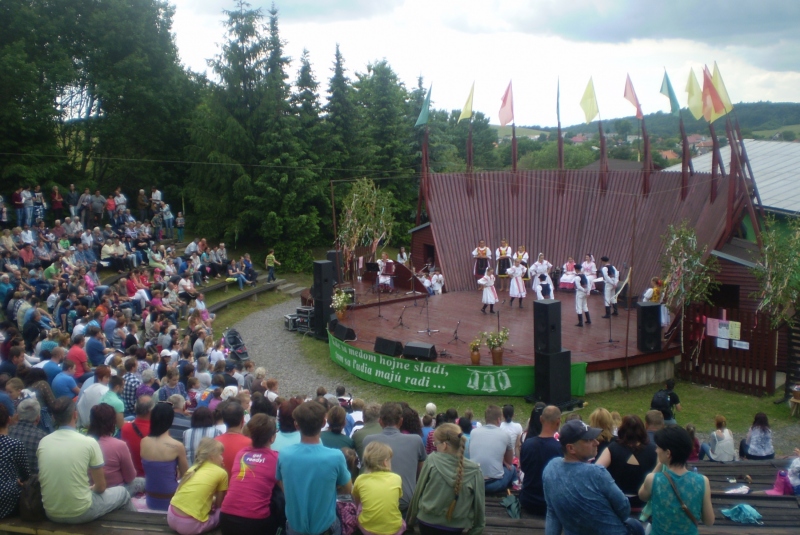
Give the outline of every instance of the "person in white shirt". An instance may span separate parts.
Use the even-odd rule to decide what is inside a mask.
[[[607,255],[600,258],[604,265],[601,269],[602,276],[604,283],[604,298],[605,314],[602,318],[610,318],[611,315],[618,316],[616,291],[619,281],[619,271],[611,264]],[[613,313],[610,311],[613,307]]]
[[[405,265],[409,262],[409,257],[405,250],[405,247],[400,247],[400,249],[397,256],[397,262],[400,264]]]
[[[579,323],[575,326],[579,327],[583,327],[584,323],[583,318],[583,314],[585,314],[587,324],[591,324],[590,315],[589,315],[587,299],[590,292],[590,284],[587,277],[582,273],[583,267],[577,264],[575,267],[577,278],[574,284],[576,289],[575,296],[576,313],[577,313]]]
[[[506,404],[502,409],[504,421],[501,422],[499,427],[507,432],[511,436],[515,446],[515,457],[518,458],[520,457],[521,438],[523,431],[521,424],[513,421],[514,413],[514,409],[513,405]]]
[[[434,295],[441,295],[444,283],[444,278],[439,268],[434,268],[432,277],[431,278],[431,285]]]
[[[494,304],[498,302],[497,293],[494,287],[495,280],[494,271],[491,267],[486,269],[486,273],[482,278],[478,280],[478,285],[483,288],[482,299],[483,306],[481,310],[486,315],[486,307],[490,306],[490,313],[494,314],[495,313],[493,309]]]
[[[33,246],[35,242],[34,232],[29,228],[27,224],[22,228],[23,229],[20,235],[23,243],[32,245]]]
[[[594,255],[587,253],[585,256],[584,262],[581,264],[583,273],[589,282],[590,286],[590,291],[596,291],[594,280],[595,281],[597,277],[597,268],[595,262]]]
[[[508,289],[507,287],[509,275],[507,271],[512,265],[512,260],[511,256],[513,252],[506,239],[502,239],[500,247],[496,249],[495,254],[497,262],[497,276],[500,280],[500,291],[504,291]]]
[[[473,271],[474,276],[478,279],[482,278],[486,274],[487,268],[489,268],[492,256],[492,252],[486,245],[484,240],[480,240],[478,246],[471,252],[472,256],[475,261]]]
[[[523,308],[523,300],[527,295],[525,281],[522,279],[528,270],[522,264],[520,258],[515,258],[513,267],[508,268],[507,272],[511,278],[509,290],[510,302],[510,306],[513,306],[514,299],[519,299],[519,308]]]
[[[576,275],[575,268],[576,263],[571,255],[567,261],[562,268],[562,274],[559,281],[559,289],[568,289],[570,290],[574,288],[574,283],[577,277]]]

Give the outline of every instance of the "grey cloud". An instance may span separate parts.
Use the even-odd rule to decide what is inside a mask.
[[[287,0],[282,2],[274,2],[279,12],[279,17],[284,21],[306,21],[329,22],[345,20],[358,20],[393,11],[398,6],[402,4],[402,0]],[[224,10],[234,10],[236,5],[232,0],[184,0],[178,3],[195,12],[215,15],[220,13]],[[250,3],[252,8],[261,8],[265,15],[272,5],[272,1],[252,0]]]

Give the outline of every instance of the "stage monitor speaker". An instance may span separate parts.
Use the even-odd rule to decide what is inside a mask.
[[[637,346],[638,350],[644,353],[649,353],[661,351],[662,345],[661,316],[661,303],[638,303],[637,322]]]
[[[551,353],[535,351],[535,385],[534,398],[547,404],[558,405],[571,401],[571,351],[562,351]]]
[[[330,250],[326,252],[327,260],[333,263],[333,271],[334,281],[337,285],[341,282],[340,278],[342,269],[342,256],[340,251],[336,250]]]
[[[355,341],[357,338],[354,330],[348,327],[341,323],[337,323],[334,332],[334,336],[338,339],[344,341]]]
[[[324,319],[330,306],[330,301],[326,302],[319,299],[314,299],[314,314],[313,329],[315,338],[322,340],[327,340],[326,325]]]
[[[547,300],[538,300],[533,302],[534,314],[534,346],[535,352],[552,353],[556,353],[561,351],[561,301],[549,299]]]
[[[437,353],[434,345],[420,342],[408,342],[405,346],[402,353],[404,358],[419,360],[432,361],[437,359]]]
[[[328,323],[328,330],[332,333],[334,333],[336,328],[339,322],[338,319],[335,314],[332,314],[329,322]]]
[[[374,346],[374,352],[381,354],[396,357],[403,355],[403,344],[398,341],[377,337]]]
[[[314,282],[312,288],[312,298],[315,300],[320,300],[330,304],[332,300],[333,290],[335,282],[335,272],[333,263],[326,260],[322,260],[313,262],[313,268]]]

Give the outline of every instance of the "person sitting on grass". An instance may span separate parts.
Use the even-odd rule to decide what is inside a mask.
[[[365,448],[362,463],[365,469],[355,482],[352,494],[354,503],[361,508],[358,517],[358,526],[363,535],[389,535],[396,534],[400,535],[407,529],[399,508],[399,500],[402,495],[402,478],[391,471],[392,448],[381,442],[372,442]]]
[[[204,438],[200,442],[194,464],[182,478],[170,502],[167,514],[167,524],[181,535],[196,535],[213,530],[219,525],[221,506],[228,487],[228,475],[222,467],[223,445],[211,438]]]

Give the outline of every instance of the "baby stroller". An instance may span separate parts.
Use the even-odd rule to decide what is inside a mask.
[[[224,346],[229,349],[229,357],[242,361],[249,360],[248,352],[245,344],[241,336],[236,329],[230,328],[223,333]]]

